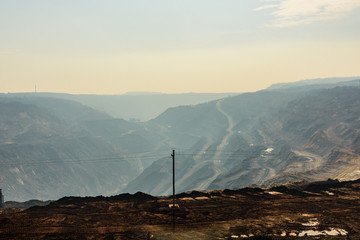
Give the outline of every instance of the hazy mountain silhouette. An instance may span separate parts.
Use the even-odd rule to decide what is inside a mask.
[[[79,95],[59,93],[22,93],[2,94],[8,98],[15,97],[44,97],[64,99],[75,101],[96,110],[107,114],[115,118],[122,118],[126,120],[139,121],[146,121],[156,117],[170,107],[175,107],[181,105],[194,105],[234,95],[237,93],[194,93],[172,94],[157,93],[137,92],[133,93],[128,93],[120,95]]]
[[[359,82],[360,78],[359,76],[355,77],[345,77],[329,78],[325,78],[311,79],[299,81],[291,83],[277,83],[272,85],[267,89],[272,90],[287,89],[291,88],[308,87],[312,89],[317,88],[322,88],[327,87],[323,85],[329,85],[329,87],[342,86],[359,86]]]

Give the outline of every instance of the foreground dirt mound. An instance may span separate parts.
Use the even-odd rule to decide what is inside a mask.
[[[21,212],[0,215],[0,239],[242,239],[360,239],[360,181],[346,182],[340,182],[332,181],[305,184],[302,189],[295,189],[288,186],[276,186],[268,189],[250,188],[204,192],[195,191],[176,195],[177,209],[168,207],[172,203],[172,199],[168,197],[154,197],[143,193],[129,194],[123,194],[111,197],[66,197],[43,207],[33,207]],[[174,230],[172,224],[173,209],[175,215],[176,225]]]

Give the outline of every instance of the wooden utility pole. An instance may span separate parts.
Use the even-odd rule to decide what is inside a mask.
[[[173,173],[173,196],[172,213],[172,229],[174,233],[175,231],[175,151],[174,149],[171,155],[172,157]]]

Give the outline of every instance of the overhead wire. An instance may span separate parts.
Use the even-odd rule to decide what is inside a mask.
[[[125,154],[121,153],[105,155],[100,155],[92,157],[74,158],[68,158],[60,159],[62,158],[47,159],[43,161],[35,159],[28,159],[20,161],[13,161],[5,163],[0,163],[0,166],[19,165],[38,165],[45,164],[68,163],[72,163],[95,162],[112,162],[110,161],[117,162],[121,161],[124,162],[130,160],[138,159],[139,157],[138,155],[146,153],[147,152],[142,152],[144,153],[139,153]],[[167,157],[163,154],[159,152],[159,153],[142,156],[141,155],[141,159],[147,160],[154,159],[159,159],[165,157]]]
[[[162,151],[150,152],[152,151],[142,152],[122,153],[120,152],[116,153],[99,155],[79,158],[56,158],[43,160],[33,159],[26,159],[8,162],[6,163],[0,163],[0,166],[29,165],[56,164],[63,163],[82,163],[87,162],[96,163],[103,162],[101,163],[118,162],[125,162],[128,160],[137,160],[135,159],[149,160],[153,159],[155,160],[163,158],[170,157],[170,151],[160,150]],[[177,151],[176,156],[181,158],[182,157],[198,157],[205,158],[202,160],[207,161],[206,158],[208,158],[208,161],[212,160],[218,160],[222,161],[226,159],[220,158],[216,159],[212,158],[218,150],[206,150],[202,152],[200,150],[196,153],[185,153],[188,152],[196,152],[193,150],[188,150],[183,149]],[[228,158],[250,156],[245,153],[237,153],[233,151],[220,151],[222,152],[221,156]]]

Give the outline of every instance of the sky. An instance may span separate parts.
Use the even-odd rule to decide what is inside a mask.
[[[95,0],[0,0],[0,92],[34,92],[36,87],[38,92],[60,92],[78,94],[119,94],[136,91],[173,93],[196,92],[244,92],[261,90],[275,83],[315,78],[360,76],[360,0]]]

